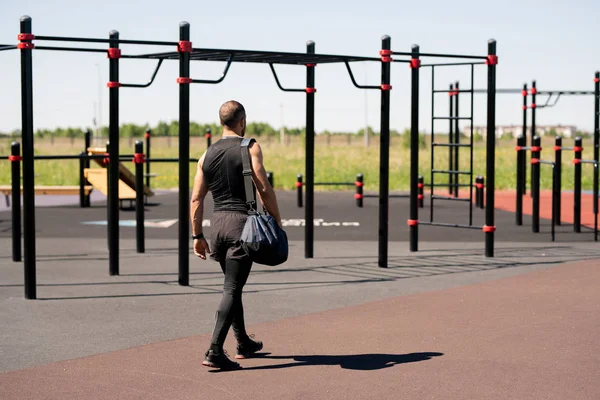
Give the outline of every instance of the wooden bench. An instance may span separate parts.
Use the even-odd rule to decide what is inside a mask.
[[[36,195],[80,195],[80,186],[35,186],[34,191]],[[0,185],[0,193],[5,195],[7,207],[11,206],[10,205],[10,197],[12,193],[12,185]],[[84,185],[84,193],[87,197],[93,190],[93,187],[89,185]],[[23,188],[21,185],[21,195],[23,192]]]

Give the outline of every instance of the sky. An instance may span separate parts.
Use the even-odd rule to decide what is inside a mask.
[[[600,14],[600,2],[589,0],[559,0],[451,1],[345,1],[309,0],[294,2],[264,0],[244,1],[122,1],[23,0],[3,3],[0,15],[0,44],[15,44],[21,15],[32,16],[34,34],[53,36],[107,37],[110,30],[117,29],[122,39],[178,41],[180,21],[190,22],[193,47],[305,52],[308,39],[315,41],[317,53],[378,57],[382,35],[390,35],[393,50],[408,52],[415,43],[425,52],[486,55],[488,39],[496,39],[498,52],[497,84],[498,88],[519,88],[535,79],[539,90],[593,90],[594,71],[600,70],[600,54],[596,44],[600,28],[595,18]],[[94,117],[108,125],[108,59],[102,54],[44,51],[34,51],[34,129],[93,126]],[[191,85],[191,120],[201,123],[218,122],[218,108],[225,101],[235,99],[245,105],[249,122],[266,122],[275,127],[305,125],[305,94],[279,91],[267,64],[233,64],[224,82],[218,85]],[[367,124],[378,131],[380,122],[380,92],[360,90],[353,86],[343,64],[316,66],[315,127],[317,131],[357,131]],[[161,69],[153,85],[145,89],[120,89],[120,123],[152,124],[178,119],[178,62],[169,60]],[[21,127],[20,59],[18,50],[0,52],[0,131],[9,132]],[[538,124],[569,124],[588,131],[593,129],[593,96],[562,98],[555,108],[538,111]],[[391,128],[401,131],[410,126],[410,70],[406,64],[396,63],[392,65]],[[521,95],[497,95],[497,125],[522,124]],[[146,83],[155,68],[155,60],[120,60],[122,83]],[[422,68],[420,89],[420,131],[431,132],[431,70]],[[435,75],[435,89],[446,89],[451,82],[459,81],[462,88],[470,88],[470,66],[437,68]],[[279,66],[277,70],[283,86],[305,88],[306,68],[298,66]],[[380,83],[381,63],[353,63],[356,79],[363,84],[376,85]],[[224,63],[193,62],[190,75],[197,79],[214,79],[220,76]],[[486,95],[477,94],[473,106],[475,125],[486,124]],[[448,116],[448,95],[439,94],[434,97],[436,116]],[[158,47],[122,46],[124,55],[166,50]],[[476,66],[475,88],[486,88],[486,66]],[[461,116],[470,117],[469,94],[461,98]],[[448,131],[447,121],[438,121],[434,127],[436,132]],[[72,45],[46,41],[44,45]]]

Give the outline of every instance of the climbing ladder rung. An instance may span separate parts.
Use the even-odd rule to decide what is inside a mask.
[[[443,147],[471,147],[471,145],[467,143],[432,143],[432,146]]]
[[[471,175],[472,173],[473,172],[467,171],[461,171],[443,170],[432,170],[433,173],[455,174],[458,175]]]
[[[468,202],[472,201],[468,198],[459,198],[444,196],[434,195],[430,197],[432,198],[430,199],[437,200],[457,201],[462,202]]]

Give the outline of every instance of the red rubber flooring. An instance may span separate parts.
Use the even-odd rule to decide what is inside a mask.
[[[514,277],[446,290],[406,296],[252,326],[249,330],[266,343],[261,358],[242,360],[243,370],[214,373],[201,365],[203,353],[208,344],[208,336],[192,337],[0,374],[0,399],[212,399],[544,399],[597,399],[600,387],[600,262],[583,261],[559,266]],[[230,334],[226,348],[233,354],[235,345]]]

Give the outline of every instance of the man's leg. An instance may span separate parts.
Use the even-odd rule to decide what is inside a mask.
[[[232,322],[231,326],[234,333],[236,339],[239,344],[245,343],[249,338],[246,331],[245,326],[244,314],[242,296],[242,292],[239,297],[234,297],[231,311],[233,315]],[[220,265],[224,275],[226,275],[227,266],[225,260],[220,261]],[[247,281],[248,276],[247,275],[242,286],[244,286]],[[250,272],[251,266],[250,264],[247,271]],[[238,284],[242,284],[239,281]]]
[[[216,313],[216,323],[211,342],[211,350],[217,352],[221,352],[229,329],[237,312],[237,305],[241,303],[242,290],[248,278],[251,267],[251,262],[246,259],[242,260],[230,259],[225,260],[225,278],[222,298]],[[243,313],[243,309],[239,310]]]

